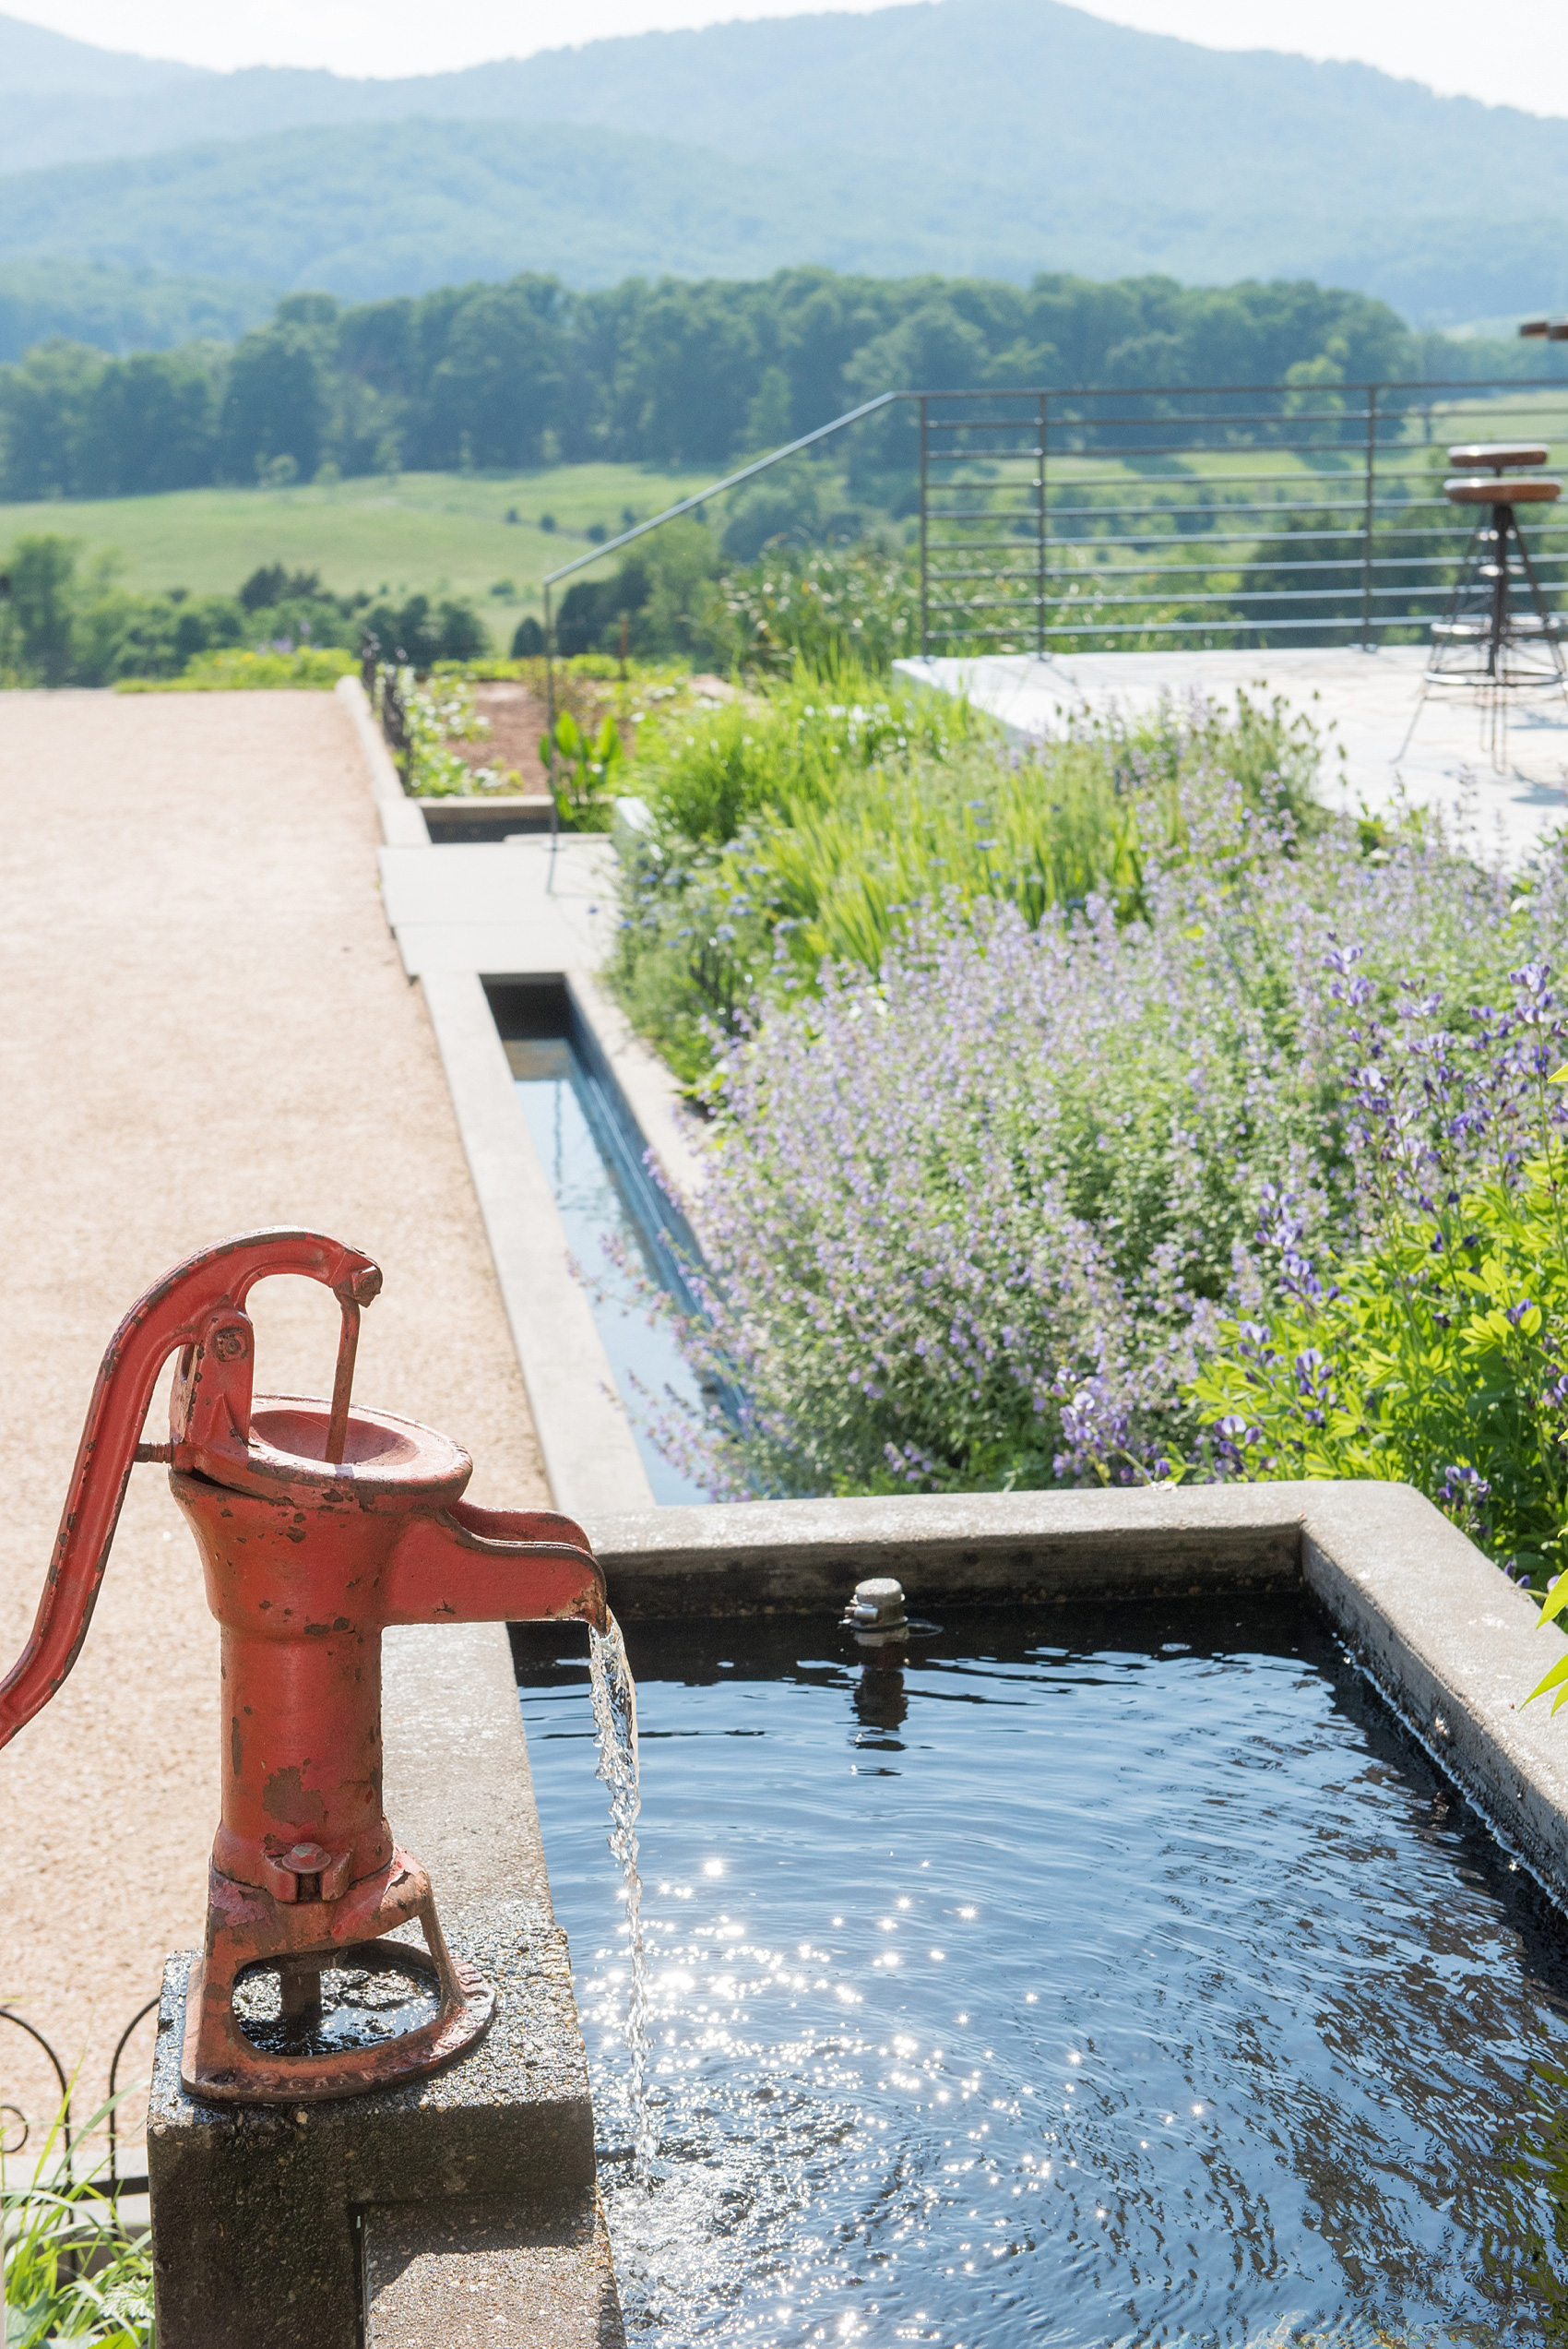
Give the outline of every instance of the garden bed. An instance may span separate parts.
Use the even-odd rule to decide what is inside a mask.
[[[664,1412],[661,1435],[685,1471],[729,1496],[936,1491],[1320,1474],[1408,1478],[1538,1592],[1560,1570],[1568,1503],[1568,1018],[1552,972],[1568,953],[1568,863],[1558,841],[1511,875],[1418,812],[1348,819],[1317,795],[1323,742],[1282,705],[1166,706],[1133,725],[1102,721],[1021,757],[966,706],[842,671],[775,684],[750,702],[657,733],[637,774],[647,826],[625,845],[612,986],[711,1119],[707,1179],[691,1218],[707,1263],[682,1342],[697,1374],[747,1399],[740,1418]]]

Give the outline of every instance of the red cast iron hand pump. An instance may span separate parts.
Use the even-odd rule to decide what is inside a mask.
[[[350,1402],[361,1310],[379,1294],[383,1276],[373,1260],[317,1233],[274,1229],[204,1249],[163,1277],[127,1314],[109,1345],[96,1382],[42,1601],[28,1647],[0,1687],[0,1747],[59,1690],[86,1637],[134,1461],[162,1460],[201,1553],[209,1606],[222,1628],[223,1758],[221,1818],[213,1848],[205,1950],[190,1978],[182,2074],[188,2089],[206,2099],[254,2103],[337,2098],[420,2077],[479,2038],[493,2012],[494,1987],[446,1950],[425,1870],[395,1844],[382,1809],[381,1633],[386,1625],[573,1618],[605,1627],[604,1582],[579,1526],[551,1511],[482,1511],[461,1499],[473,1465],[463,1448],[421,1425]],[[309,2025],[325,1966],[413,1971],[434,1987],[433,2019],[377,2045],[302,2054],[265,2052],[243,2030],[232,1999],[243,1972],[265,1963],[279,1971],[283,2017]],[[254,1332],[244,1300],[262,1277],[302,1274],[328,1286],[341,1306],[341,1335],[332,1401],[253,1395]],[[167,1447],[139,1440],[156,1380],[175,1353]],[[381,1938],[417,1919],[429,1953]]]

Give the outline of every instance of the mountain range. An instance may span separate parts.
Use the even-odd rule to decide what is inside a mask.
[[[1265,52],[1220,52],[1111,24],[1053,0],[926,0],[870,12],[766,19],[605,41],[450,74],[392,81],[268,67],[223,75],[104,51],[0,17],[0,265],[44,258],[368,297],[536,268],[588,287],[637,272],[749,277],[802,261],[885,274],[935,270],[1025,280],[1044,269],[1106,278],[1155,270],[1194,283],[1302,275],[1383,296],[1419,325],[1450,324],[1568,300],[1568,122],[1442,96],[1365,67]]]

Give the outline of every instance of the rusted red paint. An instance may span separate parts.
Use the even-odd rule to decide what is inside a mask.
[[[395,1844],[382,1807],[381,1634],[388,1624],[606,1618],[602,1579],[581,1528],[552,1511],[482,1511],[462,1499],[473,1463],[460,1445],[418,1424],[350,1403],[360,1310],[379,1293],[382,1275],[372,1260],[318,1234],[277,1230],[241,1236],[188,1258],[135,1306],[113,1338],[98,1377],[39,1613],[26,1651],[0,1688],[0,1747],[20,1729],[64,1682],[86,1635],[134,1460],[162,1458],[202,1556],[208,1603],[221,1628],[226,1759],[203,1957],[191,1977],[183,2073],[203,2097],[256,2104],[345,2096],[426,2073],[473,2042],[490,2020],[494,1992],[448,1956],[424,1870]],[[232,1997],[239,1972],[263,1960],[281,1965],[287,2010],[304,2011],[319,1972],[415,1917],[425,1931],[440,2010],[423,2031],[332,2057],[261,2055],[236,2024]],[[254,1331],[244,1302],[258,1279],[301,1273],[330,1287],[343,1307],[333,1400],[253,1396]],[[177,1352],[168,1447],[138,1445],[151,1391],[163,1364]]]

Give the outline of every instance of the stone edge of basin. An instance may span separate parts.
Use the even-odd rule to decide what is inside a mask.
[[[1396,1484],[1314,1482],[1094,1491],[741,1503],[588,1516],[588,1526],[620,1619],[841,1610],[858,1579],[896,1573],[915,1609],[1103,1597],[1166,1596],[1306,1585],[1395,1711],[1486,1816],[1497,1836],[1562,1902],[1568,1902],[1568,1722],[1553,1722],[1548,1699],[1521,1711],[1527,1694],[1568,1649],[1556,1626],[1541,1627],[1535,1604],[1413,1487]]]
[[[176,2349],[455,2349],[497,2341],[496,2318],[510,2307],[535,2349],[621,2349],[624,2334],[596,2180],[592,2103],[564,1935],[555,1924],[510,1651],[501,1627],[441,1625],[396,1628],[385,1639],[386,1785],[388,1817],[430,1870],[447,1938],[502,1984],[502,2000],[492,2033],[458,2064],[410,2089],[309,2107],[223,2111],[189,2098],[177,2078],[188,1953],[171,1960],[165,1973],[147,2144],[154,2199],[159,2338]]]

